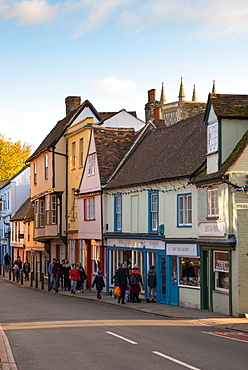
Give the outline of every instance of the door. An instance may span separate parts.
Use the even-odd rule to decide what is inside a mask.
[[[157,302],[163,303],[167,303],[166,300],[166,258],[164,254],[160,254],[158,255],[157,272]]]
[[[167,298],[167,303],[171,305],[178,305],[179,303],[179,297],[178,278],[178,272],[177,261],[177,257],[173,256],[174,257],[167,257],[169,262],[169,266],[168,270],[170,273],[170,277],[169,284],[170,284],[168,297]]]

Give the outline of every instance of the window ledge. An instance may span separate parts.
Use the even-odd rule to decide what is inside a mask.
[[[207,219],[205,220],[219,220],[219,216],[209,216],[205,218]]]

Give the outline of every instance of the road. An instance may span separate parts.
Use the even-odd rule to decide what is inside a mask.
[[[248,335],[236,337],[241,340],[230,339],[228,331],[204,326],[192,321],[162,318],[144,313],[128,310],[121,306],[111,306],[96,302],[78,299],[70,296],[62,296],[50,293],[21,287],[0,279],[0,325],[6,334],[13,352],[16,363],[19,370],[51,370],[80,368],[85,370],[110,369],[170,369],[201,369],[240,370],[248,368]]]

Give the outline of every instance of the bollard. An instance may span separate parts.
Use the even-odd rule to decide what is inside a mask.
[[[34,273],[35,272],[31,271],[31,278],[30,283],[30,287],[33,287],[33,283]]]
[[[13,281],[15,281],[15,270],[13,268],[12,272],[13,270]]]
[[[38,288],[38,273],[36,270],[36,275],[35,288]]]
[[[21,285],[23,285],[23,270],[20,271],[21,275]]]
[[[51,291],[51,274],[48,273],[48,291]]]
[[[44,273],[41,273],[41,289],[44,290]]]
[[[9,268],[9,280],[11,280],[11,268]]]
[[[56,284],[55,293],[59,292],[58,291],[58,286],[59,278],[57,273],[56,275]]]
[[[2,264],[0,264],[0,277],[2,274]]]
[[[5,277],[5,266],[3,264],[3,277]]]

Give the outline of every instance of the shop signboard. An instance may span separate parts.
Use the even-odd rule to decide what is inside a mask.
[[[167,243],[166,246],[166,253],[167,255],[178,256],[197,256],[197,245],[195,244],[177,244]]]
[[[225,236],[226,232],[225,222],[223,221],[209,221],[205,222],[199,222],[198,227],[198,235],[204,237],[210,236],[211,237],[218,237]]]

